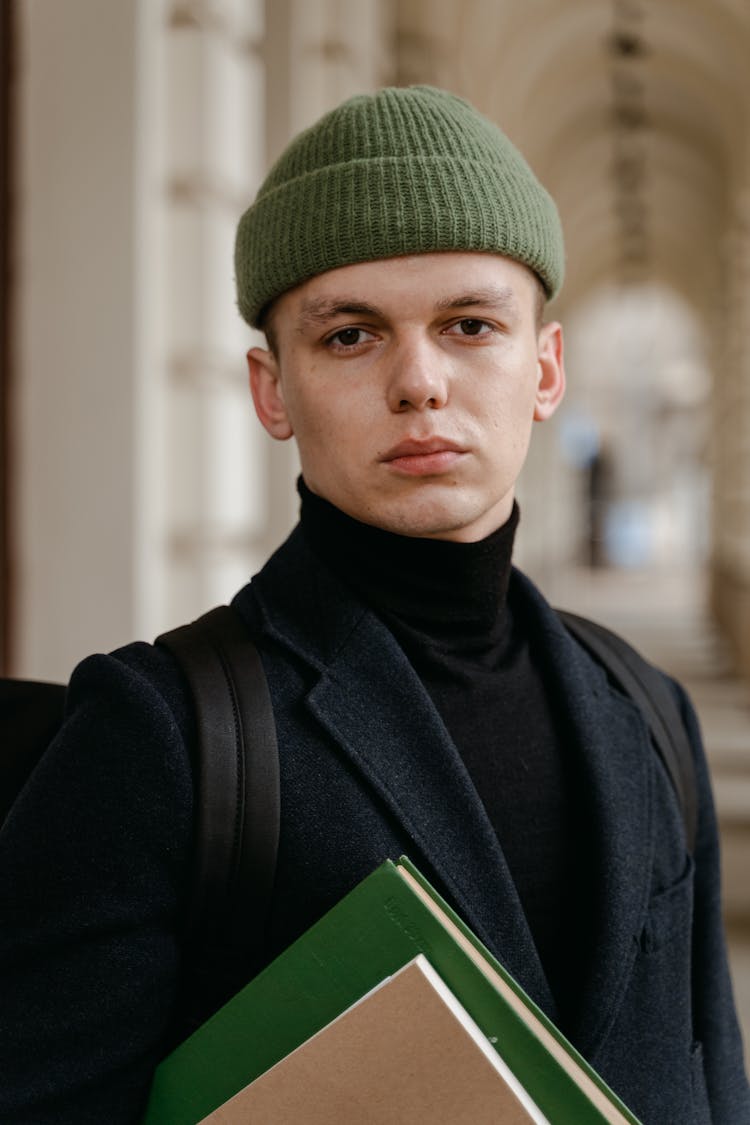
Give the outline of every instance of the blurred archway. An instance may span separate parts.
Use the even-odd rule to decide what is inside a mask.
[[[707,562],[710,543],[710,470],[708,454],[711,381],[706,327],[679,293],[655,283],[627,286],[602,286],[572,308],[567,318],[568,394],[560,421],[561,455],[579,474],[580,561],[593,566],[606,566],[696,569]]]

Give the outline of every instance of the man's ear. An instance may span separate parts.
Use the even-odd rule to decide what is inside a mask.
[[[563,357],[563,347],[562,326],[557,322],[549,322],[541,328],[538,339],[537,386],[534,415],[534,421],[544,421],[552,416],[562,399],[565,391],[565,375]]]
[[[271,436],[278,440],[287,440],[292,436],[293,430],[287,413],[280,381],[280,376],[277,358],[269,350],[254,346],[247,354],[250,388],[256,413],[262,425]]]

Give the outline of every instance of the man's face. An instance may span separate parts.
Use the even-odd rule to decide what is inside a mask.
[[[560,325],[537,325],[537,282],[525,266],[493,254],[445,252],[367,262],[328,271],[284,294],[274,305],[272,323],[276,354],[255,347],[248,354],[252,393],[260,421],[276,439],[297,438],[304,480],[310,489],[356,519],[403,535],[476,542],[503,524],[511,512],[515,485],[526,455],[533,420],[550,417],[564,392]]]

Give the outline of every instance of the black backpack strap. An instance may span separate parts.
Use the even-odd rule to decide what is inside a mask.
[[[668,773],[680,803],[690,852],[694,851],[697,828],[697,792],[691,744],[678,704],[662,674],[621,638],[598,624],[565,611],[557,610],[558,614],[567,629],[607,671],[612,678],[640,709],[647,723],[655,747]]]
[[[279,831],[279,768],[274,719],[268,687],[258,652],[243,621],[231,606],[218,606],[193,622],[156,638],[175,655],[188,681],[193,700],[197,734],[193,766],[195,783],[195,867],[185,946],[195,1003],[191,1002],[197,1023],[223,1002],[250,977],[261,954],[276,865]]]

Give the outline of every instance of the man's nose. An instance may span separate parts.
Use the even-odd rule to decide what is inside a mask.
[[[419,338],[399,343],[393,357],[388,390],[388,405],[393,412],[400,412],[411,410],[423,411],[429,409],[439,409],[445,405],[449,396],[449,382],[448,359],[429,339]]]

